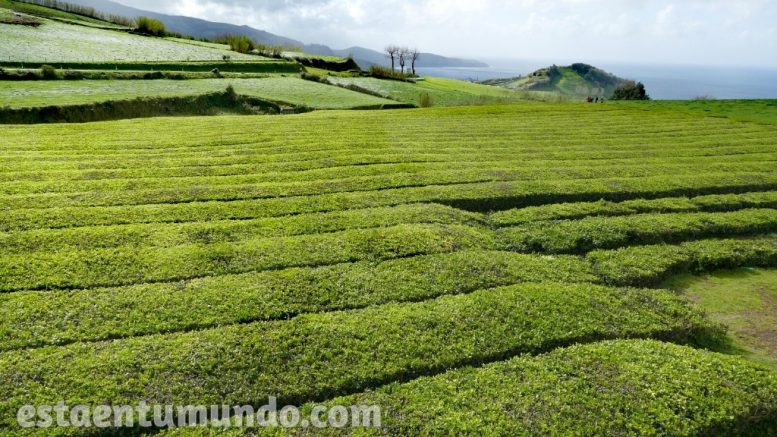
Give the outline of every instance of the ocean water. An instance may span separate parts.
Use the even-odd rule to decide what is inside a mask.
[[[703,96],[720,99],[777,99],[777,69],[720,67],[672,66],[593,63],[592,64],[618,76],[643,82],[652,98],[662,100],[685,100]],[[525,75],[537,69],[553,64],[553,61],[526,61],[486,60],[492,66],[488,68],[427,68],[419,69],[419,74],[468,80],[483,80]],[[559,61],[559,65],[568,65]]]

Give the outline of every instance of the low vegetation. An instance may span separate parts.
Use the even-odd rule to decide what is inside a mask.
[[[27,82],[23,91],[19,90],[17,83],[9,81],[0,82],[0,95],[5,103],[12,108],[36,108],[55,105],[62,106],[92,104],[109,101],[138,99],[148,95],[163,98],[191,96],[223,91],[230,83],[238,94],[279,102],[291,106],[308,107],[320,109],[342,109],[365,107],[400,106],[397,102],[327,85],[315,83],[292,77],[268,77],[257,79],[242,79],[226,80],[222,79],[174,80],[129,80],[115,81],[103,80],[45,81]]]
[[[279,114],[282,109],[277,103],[250,97],[236,95],[228,88],[226,92],[209,93],[197,96],[179,97],[138,98],[125,100],[110,100],[87,104],[78,104],[62,106],[48,106],[29,108],[0,108],[0,123],[15,124],[60,123],[80,123],[110,120],[164,116],[199,116],[223,114]]]
[[[611,98],[614,100],[651,100],[647,93],[644,85],[640,82],[627,81],[629,82],[621,84],[615,89]]]
[[[161,37],[166,35],[165,25],[159,20],[147,17],[142,16],[135,19],[135,31],[141,34],[145,35]]]
[[[468,367],[404,384],[393,384],[374,391],[332,400],[330,405],[382,405],[383,429],[365,435],[423,435],[441,432],[461,434],[484,429],[499,435],[545,434],[594,435],[606,430],[613,434],[650,434],[658,432],[674,435],[723,435],[770,434],[775,431],[774,412],[777,405],[777,378],[765,369],[728,356],[652,341],[608,341],[597,344],[568,347],[537,357],[520,357],[478,368]]]

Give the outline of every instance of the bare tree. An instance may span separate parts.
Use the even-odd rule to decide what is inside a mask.
[[[421,55],[420,51],[416,48],[409,50],[408,54],[410,58],[411,64],[411,70],[413,75],[415,76],[416,74],[416,64]]]
[[[393,72],[395,69],[395,62],[398,55],[400,54],[401,50],[399,47],[392,45],[388,45],[384,50],[391,61],[391,68]]]
[[[409,50],[406,48],[401,48],[399,51],[399,64],[401,69],[401,73],[404,74],[405,72],[405,67],[406,63],[409,58]]]

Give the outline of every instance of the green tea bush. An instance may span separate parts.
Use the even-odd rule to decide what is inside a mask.
[[[498,227],[502,227],[527,224],[538,221],[561,220],[573,220],[596,216],[623,216],[650,213],[711,212],[734,211],[749,208],[777,208],[777,192],[769,191],[752,193],[711,195],[688,198],[684,197],[676,197],[656,199],[637,199],[618,203],[601,200],[597,202],[552,204],[497,212],[489,216],[489,221]]]
[[[369,392],[331,400],[326,405],[381,405],[382,430],[365,431],[363,435],[400,435],[467,434],[473,430],[487,430],[495,435],[771,435],[777,432],[777,377],[771,372],[741,358],[653,341],[610,341],[561,349],[536,357],[521,357],[479,368],[468,367],[402,384],[397,383]],[[321,434],[337,435],[339,431],[331,430]]]
[[[569,283],[597,282],[586,262],[574,257],[543,257],[505,252],[468,250],[460,252],[437,254],[375,262],[365,261],[310,268],[296,268],[235,275],[214,276],[182,282],[170,282],[97,289],[10,293],[2,297],[3,304],[0,308],[0,331],[8,333],[0,339],[0,351],[82,341],[92,341],[216,327],[251,321],[278,320],[301,314],[361,308],[394,302],[415,302],[447,295],[465,294],[482,289],[528,282],[559,281]],[[68,314],[80,314],[77,319]],[[24,330],[13,327],[26,326]]]
[[[303,315],[287,321],[251,323],[207,330],[94,343],[78,343],[61,347],[13,351],[0,354],[0,391],[6,394],[0,401],[0,420],[7,426],[15,426],[16,411],[22,404],[52,405],[64,398],[75,404],[101,404],[108,398],[119,405],[130,404],[141,398],[151,404],[196,405],[226,404],[233,405],[263,402],[269,392],[278,397],[278,403],[294,405],[370,389],[397,380],[406,380],[466,365],[477,365],[526,353],[542,353],[560,346],[609,338],[657,338],[684,343],[719,337],[720,331],[671,293],[656,290],[616,289],[583,284],[545,284],[522,284],[457,296],[448,296],[420,303],[390,304],[361,310]]]
[[[619,217],[591,217],[576,221],[562,221],[547,223],[528,224],[521,227],[503,228],[500,232],[502,240],[508,249],[523,252],[568,253],[584,253],[597,248],[613,248],[630,245],[666,243],[717,236],[745,235],[777,232],[777,212],[772,209],[747,209],[733,212],[715,213],[643,214]]]
[[[639,246],[607,251],[593,251],[586,256],[595,272],[602,282],[609,284],[640,286],[655,286],[673,274],[689,272],[703,272],[717,269],[734,268],[746,266],[755,267],[777,267],[777,238],[772,236],[736,239],[714,239],[689,242],[678,245],[663,245]]]

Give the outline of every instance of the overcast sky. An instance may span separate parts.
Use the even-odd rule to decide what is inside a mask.
[[[565,61],[595,61],[714,65],[777,66],[777,1],[771,0],[166,0],[117,0],[127,5],[163,12],[251,26],[308,43],[324,43],[339,49],[355,45],[379,49],[390,43],[416,46],[426,51],[452,56],[489,58],[543,59]]]

